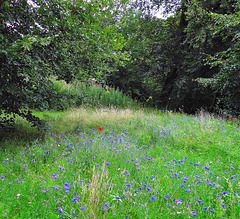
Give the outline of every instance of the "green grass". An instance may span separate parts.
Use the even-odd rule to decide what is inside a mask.
[[[46,119],[50,126],[43,139],[39,139],[30,144],[18,145],[4,141],[7,145],[1,144],[4,149],[0,151],[0,207],[1,217],[14,218],[156,218],[190,218],[195,216],[199,218],[240,218],[240,165],[239,158],[240,140],[239,125],[202,112],[197,116],[193,116],[165,111],[141,109],[137,110],[109,108],[99,109],[93,109],[79,108],[57,113],[53,112],[35,112],[35,115]],[[31,133],[28,125],[22,122],[22,133],[25,128]],[[97,127],[102,128],[101,132]]]
[[[50,107],[58,109],[62,107],[62,109],[66,109],[70,107],[78,107],[81,105],[85,107],[96,107],[98,108],[107,107],[128,108],[139,107],[139,103],[129,97],[124,95],[120,90],[105,86],[105,89],[99,85],[95,83],[90,83],[78,81],[77,80],[73,82],[68,84],[64,80],[60,81],[53,78],[51,80],[54,86],[53,89],[62,100],[62,105],[59,105],[59,101],[51,101],[56,104]]]

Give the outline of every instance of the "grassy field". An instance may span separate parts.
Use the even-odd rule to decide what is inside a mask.
[[[94,84],[90,85],[77,81],[72,84],[67,84],[63,81],[58,81],[53,78],[55,96],[53,95],[46,103],[35,106],[34,115],[46,121],[46,130],[39,130],[33,127],[25,120],[18,117],[16,123],[11,131],[0,133],[3,137],[0,143],[0,218],[13,218],[18,219],[33,218],[130,218],[187,218],[191,217],[206,218],[240,218],[240,158],[240,141],[239,124],[200,111],[197,116],[176,113],[146,107],[151,105],[151,97],[145,102],[144,107],[129,97],[124,96],[120,91]],[[47,106],[47,111],[38,111]]]
[[[47,133],[39,133],[22,121],[18,127],[18,132],[26,136],[14,141],[4,141],[0,153],[0,206],[1,218],[125,218],[187,218],[191,217],[206,218],[240,218],[240,150],[240,140],[239,125],[212,116],[203,112],[193,116],[166,111],[141,109],[137,110],[125,109],[120,110],[112,108],[94,109],[79,108],[61,112],[35,112],[35,114],[49,122],[49,129]],[[26,144],[31,135],[35,140],[30,144]]]

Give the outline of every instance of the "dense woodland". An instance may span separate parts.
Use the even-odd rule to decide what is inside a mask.
[[[102,84],[119,88],[125,94],[142,102],[148,101],[151,106],[155,107],[179,110],[189,113],[193,113],[202,108],[210,112],[225,115],[240,116],[240,2],[236,0],[160,0],[138,1],[116,0],[93,0],[89,1],[79,0],[66,1],[62,0],[52,0],[44,1],[34,0],[30,1],[0,0],[0,101],[1,127],[15,120],[10,114],[19,115],[37,126],[41,126],[41,121],[32,115],[31,110],[36,108],[49,111],[50,101],[58,98],[52,87],[50,77],[54,76],[69,83],[77,80],[85,81],[92,77]],[[160,8],[164,8],[165,19],[161,19],[154,16]]]

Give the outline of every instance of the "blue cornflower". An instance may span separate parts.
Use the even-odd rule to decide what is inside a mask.
[[[227,195],[229,193],[227,191],[223,191],[222,193],[223,195]]]
[[[151,188],[147,187],[147,191],[151,191]]]
[[[184,191],[187,193],[190,192],[190,189]]]
[[[169,198],[169,194],[165,195],[165,198],[168,199]]]
[[[203,207],[203,210],[207,210],[209,208],[207,207]]]
[[[186,186],[183,184],[179,186],[182,188],[184,188]]]
[[[83,206],[79,209],[83,211],[85,210],[85,207]]]
[[[201,204],[204,202],[201,200],[197,200],[198,203]]]
[[[74,204],[77,200],[77,198],[73,198],[72,201]]]
[[[151,196],[150,201],[155,201],[157,199],[153,196]]]
[[[139,187],[139,190],[142,190],[142,187]]]
[[[213,209],[211,209],[210,212],[214,213],[216,211]]]

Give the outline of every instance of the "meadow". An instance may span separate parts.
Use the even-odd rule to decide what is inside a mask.
[[[125,98],[130,102],[121,108],[114,104],[107,106],[82,106],[57,112],[47,111],[43,112],[35,111],[35,115],[45,119],[49,125],[48,131],[40,132],[19,118],[15,135],[20,137],[6,139],[1,142],[0,157],[0,218],[138,218],[240,218],[240,141],[239,124],[201,111],[196,115],[190,115],[164,110],[136,106],[135,102]],[[98,95],[103,92],[110,96],[112,92],[99,91]]]

